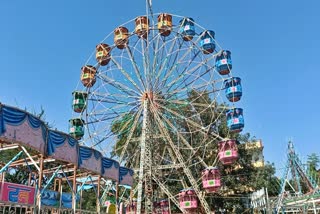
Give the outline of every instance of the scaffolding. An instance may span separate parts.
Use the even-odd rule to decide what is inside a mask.
[[[106,208],[104,205],[103,197],[110,189],[110,181],[113,186],[124,185],[132,185],[133,179],[133,171],[127,168],[119,166],[118,161],[103,157],[99,151],[78,144],[78,141],[67,134],[54,130],[49,129],[45,123],[38,118],[27,112],[16,108],[7,106],[0,103],[0,157],[6,157],[4,162],[0,163],[0,213],[107,213]],[[96,201],[96,210],[83,210],[81,204],[82,194],[85,184],[94,189]],[[10,182],[5,179],[18,172],[24,172],[24,180],[17,182]]]

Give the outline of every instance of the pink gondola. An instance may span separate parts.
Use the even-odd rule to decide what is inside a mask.
[[[179,195],[179,199],[180,207],[188,211],[188,212],[192,212],[196,210],[198,207],[198,199],[196,194],[194,190],[192,189],[184,189],[180,191]]]
[[[225,140],[227,141],[223,141],[219,142],[219,154],[218,152],[219,160],[225,165],[229,165],[235,162],[238,158],[238,151],[237,147],[236,140]]]
[[[219,169],[215,167],[208,167],[202,171],[202,178],[203,188],[209,193],[213,193],[218,191],[221,185],[221,179]]]

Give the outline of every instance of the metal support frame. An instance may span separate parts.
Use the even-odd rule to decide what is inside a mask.
[[[147,96],[146,98],[143,102],[143,118],[142,131],[140,145],[141,149],[140,150],[140,162],[139,173],[138,190],[137,209],[137,213],[141,213],[142,207],[143,182],[145,182],[145,213],[152,213],[153,211],[153,205],[152,198],[153,200],[152,174],[152,163],[151,154],[152,154],[150,145],[149,136],[149,122],[150,124],[149,117],[149,101]]]
[[[285,170],[281,180],[279,195],[276,205],[275,210],[276,214],[280,213],[282,209],[287,209],[292,208],[297,209],[298,206],[301,210],[301,206],[307,206],[306,208],[308,211],[308,204],[312,203],[314,204],[314,199],[317,195],[316,192],[320,190],[317,184],[314,180],[307,172],[300,160],[294,149],[293,143],[290,141],[288,144],[287,160]],[[291,188],[299,195],[291,198],[293,199],[289,201],[285,201],[285,188],[287,182]],[[307,197],[302,195],[301,188],[301,179],[307,183],[309,189],[309,193],[311,193],[311,195]],[[295,182],[295,190],[288,180],[289,173],[290,171]],[[316,209],[314,205],[313,209]],[[312,200],[310,201],[310,197]]]
[[[19,157],[23,152],[24,151],[20,151],[17,155],[12,158],[6,165],[1,168],[0,173],[3,173],[10,165],[10,164],[18,158],[19,158]]]
[[[183,169],[185,174],[188,178],[202,206],[206,213],[210,213],[211,211],[209,206],[203,195],[200,190],[198,186],[197,182],[193,176],[191,170],[185,165],[185,161],[183,158],[183,157],[179,151],[176,147],[164,125],[159,116],[155,111],[154,113],[156,121],[157,120],[161,134],[163,134],[168,142],[178,161],[183,165]]]
[[[76,195],[77,189],[76,183],[77,167],[78,166],[74,165],[73,176],[73,184],[72,188],[73,186],[72,201],[72,208],[75,214],[76,208],[76,197],[77,199]]]
[[[165,185],[160,182],[155,175],[153,175],[153,179],[165,194],[167,194],[169,200],[169,204],[171,200],[182,212],[183,213],[187,213],[186,210],[185,210],[180,207],[179,200],[178,202],[174,195],[172,195],[168,189],[167,189]]]

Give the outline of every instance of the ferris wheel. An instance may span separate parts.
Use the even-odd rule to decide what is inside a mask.
[[[209,193],[218,192],[221,185],[217,164],[218,160],[224,164],[232,164],[238,156],[235,140],[221,134],[220,129],[226,122],[230,132],[239,132],[244,128],[243,112],[241,108],[235,108],[234,103],[240,100],[242,95],[241,78],[232,76],[231,52],[220,47],[215,38],[215,32],[201,27],[193,18],[164,13],[139,16],[119,26],[98,44],[86,63],[81,69],[81,83],[73,93],[73,109],[76,113],[70,121],[70,134],[81,141],[84,145],[100,150],[105,155],[118,159],[120,163],[135,170],[136,184],[133,194],[135,199],[127,207],[127,213],[139,213],[143,210],[147,213],[168,213],[169,206],[175,206],[183,212],[189,212],[201,208],[208,214],[210,210],[206,197]]]

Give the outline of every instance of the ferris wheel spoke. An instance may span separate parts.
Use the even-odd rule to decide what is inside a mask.
[[[159,35],[156,36],[156,41],[157,42],[153,43],[153,61],[151,70],[152,72],[152,87],[153,87],[152,89],[154,92],[155,88],[154,89],[157,80],[157,76],[158,76],[156,73],[158,69],[158,60],[163,58],[163,50],[165,49],[161,48],[161,52],[160,54],[159,51],[160,40],[165,40],[165,38],[163,38]],[[161,57],[158,56],[161,55]]]
[[[95,98],[88,99],[88,101],[99,102],[101,103],[116,104],[120,106],[122,105],[123,106],[136,106],[138,101],[127,102],[124,100],[112,99],[109,97],[110,98],[100,99],[93,99]]]
[[[208,110],[207,106],[206,108],[199,112],[200,111],[196,110],[195,106],[200,107],[204,107],[203,103],[199,103],[199,105],[196,104],[198,103],[193,103],[189,105],[187,105],[191,107],[190,113],[195,116],[197,115],[197,117],[193,117],[192,121],[191,119],[184,116],[182,116],[189,113],[185,111],[182,113],[180,113],[172,109],[171,108],[169,112],[173,115],[174,115],[177,120],[181,119],[184,120],[188,127],[188,129],[191,133],[192,131],[190,130],[194,130],[198,131],[200,128],[198,127],[202,127],[201,130],[201,132],[208,134],[209,129],[211,125],[211,124],[215,123],[217,118],[214,119],[214,111],[211,110],[212,114],[211,120],[210,120],[208,124],[208,120],[204,125],[200,116],[203,112],[201,111],[204,111]],[[197,124],[196,128],[193,124]],[[209,110],[213,108],[208,108],[210,109]],[[190,123],[191,120],[192,124]]]
[[[182,55],[179,59],[175,58],[174,62],[173,62],[171,67],[170,68],[167,72],[167,74],[165,78],[163,79],[165,79],[164,83],[166,83],[166,79],[171,76],[171,74],[176,67],[176,65],[183,64],[183,62],[185,59],[190,53],[190,52],[194,50],[194,42],[193,45],[188,47],[187,51]],[[199,41],[200,40],[200,36],[196,41],[195,43]],[[182,41],[179,42],[183,43]],[[193,58],[192,61],[194,60]]]
[[[196,47],[196,44],[199,43],[199,42],[201,38],[199,37],[193,42],[192,43],[191,47],[190,45],[188,49],[184,54],[178,61],[183,61],[188,55],[188,53],[189,55],[192,50],[193,52],[193,48]],[[178,32],[176,33],[180,35],[181,38],[181,36]],[[199,49],[198,47],[197,49]]]
[[[137,153],[131,154],[133,155],[128,156],[124,163],[126,166],[126,167],[134,169],[136,172],[135,167],[135,166],[139,165],[140,158],[140,154],[136,152]],[[139,149],[139,145],[137,144],[136,143],[132,149],[133,151],[137,151]],[[124,159],[123,160],[124,162]]]
[[[188,70],[186,69],[188,68],[190,64],[179,74],[177,78],[173,79],[170,83],[166,84],[168,85],[162,88],[166,89],[167,87],[167,91],[169,91],[171,87],[182,79],[186,77],[186,75],[188,79],[189,78],[203,66],[209,60],[207,59],[204,63],[200,63],[195,66],[192,68]],[[213,71],[213,67],[212,67],[208,69],[206,69],[203,73],[202,71],[201,76],[198,76],[198,78],[195,78],[188,84],[190,84],[194,82],[199,81],[198,79],[199,78],[205,75],[211,71],[212,69]],[[185,73],[183,76],[182,73]]]
[[[161,63],[160,61],[160,65],[158,73],[157,78],[160,78],[163,74],[164,76],[168,75],[166,74],[167,69],[164,69],[171,64],[175,64],[171,62],[171,61],[175,62],[179,54],[179,52],[177,51],[173,51],[173,50],[175,47],[179,49],[181,49],[183,42],[175,38],[172,39],[167,41],[172,43],[168,51],[167,48],[168,45],[164,42],[161,47],[162,52],[162,56],[164,57],[164,61],[163,59]],[[159,86],[159,81],[155,83],[156,88],[160,87]],[[162,78],[160,79],[165,79],[166,77]],[[166,54],[165,58],[163,55]],[[178,42],[180,44],[177,44],[177,40]],[[174,65],[170,66],[172,67]],[[177,46],[179,47],[176,47]]]
[[[156,112],[153,106],[152,106],[151,110],[153,113],[157,122],[158,127],[161,133],[165,136],[166,140],[168,140],[170,146],[173,150],[176,156],[180,163],[184,165],[183,168],[184,171],[194,189],[194,190],[200,201],[200,202],[206,211],[210,211],[209,205],[208,205],[206,201],[203,197],[199,188],[197,182],[193,176],[189,168],[184,164],[185,162],[182,155],[176,147],[169,134],[165,128],[163,123],[159,116],[157,110]]]
[[[109,133],[106,134],[103,138],[98,140],[95,144],[92,145],[92,147],[95,147],[99,145],[99,147],[101,143],[105,141],[105,140],[110,138],[113,134],[110,130]]]
[[[113,136],[113,134],[110,130],[108,134],[105,134],[101,135],[104,131],[105,130],[109,130],[112,124],[112,123],[107,122],[104,127],[93,128],[94,132],[92,136],[91,134],[91,138],[96,138],[93,136],[103,136],[103,137],[96,140],[95,139],[95,144],[92,146],[94,147],[101,144],[102,143]],[[121,114],[118,111],[117,115],[115,115],[112,117],[106,117],[106,116],[102,118],[96,119],[96,121],[92,121],[87,123],[87,125],[99,123],[101,127],[101,123],[104,121],[113,121],[117,118],[122,118],[122,116],[120,115],[123,115],[127,114],[129,112],[124,112]],[[127,125],[126,123],[123,128],[123,129],[120,130],[120,134],[121,134],[123,130]]]
[[[166,47],[164,43],[162,46],[163,46],[161,49],[164,55],[164,53],[167,52],[166,57],[162,57],[162,59],[164,58],[164,61],[163,59],[161,63],[160,61],[160,67],[157,73],[158,73],[156,78],[155,87],[155,91],[157,91],[160,85],[159,84],[160,77],[162,76],[165,69],[164,69],[166,65],[170,60],[172,56],[171,54],[169,55],[168,53],[172,53],[173,51],[173,49],[176,45],[177,39],[173,39],[172,43],[169,49],[169,51],[166,51]],[[179,46],[180,49],[183,43],[180,43]],[[176,51],[176,58],[178,54]]]
[[[177,201],[175,196],[171,194],[171,193],[167,187],[161,182],[159,181],[157,177],[153,174],[152,178],[158,185],[164,193],[168,196],[169,200],[171,200],[178,208],[182,213],[187,213],[187,211],[186,210],[181,208],[180,203]]]
[[[90,99],[90,101],[99,102],[102,104],[104,103],[107,104],[116,104],[114,108],[117,109],[119,109],[130,106],[137,106],[138,101],[127,102],[124,100],[125,101],[119,100],[114,100],[108,99],[104,100],[98,99]]]
[[[206,94],[208,95],[215,94],[215,92],[211,91],[207,83],[203,83],[198,85],[191,87],[193,88],[188,87],[184,87],[182,88],[176,89],[165,94],[167,100],[172,100],[173,97],[177,99],[179,99],[180,98],[182,100],[189,98],[185,96],[189,93],[193,91],[201,91]]]
[[[166,164],[169,160],[166,158],[163,157],[167,155],[168,148],[167,144],[164,148],[161,156],[163,160],[164,158]],[[175,163],[176,163],[176,160],[174,156],[171,156],[171,154],[169,150],[169,155],[171,159],[170,164]]]
[[[192,105],[195,107],[200,107],[211,108],[215,108],[216,105],[212,102],[207,104],[201,103],[192,102]],[[182,106],[184,105],[188,105],[188,102],[184,101],[176,100],[173,100],[169,101],[170,103],[177,104]]]
[[[129,96],[125,94],[113,93],[108,92],[108,93],[101,94],[99,93],[92,93],[92,95],[89,99],[88,97],[88,101],[101,103],[120,104],[125,104],[129,106],[136,105],[138,105],[137,104],[139,97],[135,96]],[[106,91],[108,91],[107,89]]]
[[[162,80],[160,85],[156,88],[158,89],[159,87],[161,88],[165,85],[166,85],[168,78],[170,78],[175,69],[178,67],[179,63],[178,64],[177,60],[179,56],[179,52],[178,51],[174,53],[169,55],[167,62],[168,62],[169,68],[166,70],[164,71],[166,72]],[[180,41],[179,46],[178,48],[181,49],[183,42],[179,40]]]
[[[93,110],[89,115],[95,116],[99,116],[109,114],[114,114],[118,116],[119,116],[124,113],[133,112],[137,107],[138,109],[139,105],[131,105],[130,104],[131,108],[128,108],[129,106],[121,104],[117,105],[115,105],[111,107],[112,106],[105,106],[105,108],[103,109],[91,109]]]
[[[103,137],[101,138],[105,139],[103,141],[105,146],[106,141],[105,140],[113,136],[112,135],[110,131],[109,131],[106,135],[102,126],[99,130],[95,128],[95,126],[88,124],[87,125],[87,130],[92,130],[90,133],[90,134],[89,138],[86,138],[82,140],[85,142],[90,142],[90,138],[91,139],[91,143],[90,147],[96,147],[93,145],[98,144],[95,146],[100,146],[101,142],[102,142],[100,137],[99,137],[103,132]],[[90,129],[89,128],[88,126],[91,126]],[[105,126],[108,127],[108,125]],[[100,143],[97,143],[98,142]]]
[[[175,133],[178,137],[182,139],[182,141],[187,148],[194,153],[191,155],[195,156],[196,152],[195,153],[194,149],[185,138],[181,135],[177,129],[177,127],[170,122],[170,120],[165,117],[158,111],[154,110],[154,114],[156,115],[156,119],[164,121],[163,122],[162,121],[160,125],[158,123],[158,127],[162,133],[163,132],[168,132],[165,130],[161,130],[164,126],[162,123],[165,122]],[[199,159],[205,167],[207,166],[205,162],[201,159]],[[179,115],[180,118],[184,117],[181,115]],[[171,146],[171,149],[175,150],[175,146],[173,149]],[[165,136],[163,133],[162,134]]]
[[[168,91],[176,82],[180,81],[180,79],[185,77],[188,73],[186,71],[191,64],[193,63],[197,56],[200,52],[199,50],[198,53],[196,53],[188,63],[189,64],[185,65],[181,62],[181,66],[180,66],[179,62],[178,62],[172,66],[169,70],[168,75],[164,78],[163,85],[164,86],[168,86],[163,88],[169,88]],[[175,78],[175,81],[170,82],[172,83],[167,83],[169,78],[173,75],[172,74],[175,70],[177,73],[177,78]],[[184,70],[180,71],[176,69],[180,69],[179,67],[183,67],[183,69]]]
[[[89,93],[93,95],[92,96],[105,99],[116,100],[121,98],[122,99],[139,99],[139,96],[130,96],[126,94],[118,93],[112,93],[108,91],[110,90],[106,89],[104,90],[108,92],[106,93],[101,93],[97,92],[91,93]],[[111,96],[113,98],[108,98]],[[88,99],[92,99],[94,98],[90,98]]]
[[[102,110],[98,113],[97,113],[94,111],[86,115],[93,117],[94,120],[90,119],[87,120],[86,124],[102,122],[107,121],[111,121],[117,118],[121,118],[122,116],[132,112],[137,108],[135,107],[132,108],[127,110],[119,111],[115,111],[115,109],[110,109],[110,108]],[[110,111],[112,112],[105,113],[105,111]]]
[[[153,34],[152,38],[148,39],[148,41],[147,50],[153,54],[149,55],[148,54],[148,59],[147,64],[149,71],[149,76],[150,86],[149,90],[154,91],[155,84],[157,73],[158,58],[162,59],[159,56],[159,45],[161,40],[162,42],[164,38],[161,37],[160,33],[156,33],[156,35]],[[160,49],[163,53],[163,48],[161,48]]]
[[[203,134],[208,134],[205,131],[206,128],[202,126],[191,120],[183,115],[182,115],[177,112],[162,105],[160,107],[171,113],[176,116],[176,117],[186,121],[188,121],[186,122]],[[220,136],[214,133],[211,133],[213,136],[220,140],[222,140],[224,139]],[[162,118],[167,122],[169,122],[170,126],[173,128],[174,128],[173,124],[165,118]]]
[[[130,82],[140,93],[143,93],[141,89],[142,88],[139,88],[137,84],[130,76],[127,72],[121,65],[122,64],[118,63],[114,57],[111,57],[112,62],[116,65],[121,72]]]
[[[132,64],[137,77],[138,77],[139,81],[145,91],[146,87],[146,86],[141,75],[141,73],[136,62],[130,47],[128,46],[127,45],[126,49],[128,53],[130,60]]]
[[[201,73],[199,75],[196,74],[197,70],[201,68],[196,68],[198,69],[194,69],[191,73],[187,72],[186,73],[187,75],[180,82],[175,88],[171,89],[171,88],[175,85],[170,83],[168,86],[171,85],[167,90],[167,91],[172,90],[183,87],[184,88],[191,88],[189,87],[191,84],[192,88],[197,88],[197,84],[195,87],[193,84],[199,82],[199,80],[201,80],[207,84],[205,84],[208,88],[210,85],[210,84],[214,83],[214,79],[210,76],[210,78],[208,77],[210,79],[205,79],[205,75],[207,75],[211,70],[212,69],[208,69],[202,72],[200,71],[202,70],[198,71]],[[192,78],[191,81],[187,81],[191,78]],[[203,82],[202,84],[204,85]]]
[[[182,87],[182,83],[178,86],[177,86],[170,91],[167,90],[165,94],[167,95],[167,98],[171,98],[173,96],[178,97],[182,95],[186,95],[188,92],[195,91],[209,91],[206,93],[211,94],[215,94],[209,89],[211,88],[209,84],[212,83],[211,81],[215,82],[213,81],[215,80],[208,80],[208,82],[199,83],[195,84],[195,81],[192,80],[191,82],[187,83],[186,84],[184,80],[183,82],[184,84]],[[195,77],[193,78],[199,78],[197,77],[199,76]]]
[[[91,115],[92,119],[87,121],[86,123],[87,125],[96,123],[107,122],[111,120],[113,120],[119,117],[120,114],[118,112],[117,114],[113,114],[106,116],[105,114],[97,115],[98,114],[93,115],[93,114]],[[104,116],[101,118],[102,117],[96,118],[95,117],[95,116]]]
[[[119,162],[122,162],[124,159],[125,152],[127,152],[127,150],[129,143],[130,143],[135,130],[137,129],[138,122],[140,117],[141,117],[142,112],[142,108],[141,107],[134,116],[134,119],[133,124],[130,130],[128,130],[129,133],[126,141],[123,146],[124,147],[116,148],[116,151],[122,149],[119,159]],[[125,128],[124,126],[123,129]]]
[[[111,78],[104,74],[100,74],[99,76],[101,80],[106,81],[106,83],[110,84],[112,86],[118,90],[119,90],[124,93],[128,94],[130,96],[136,95],[136,96],[140,97],[140,94],[136,91],[117,81]]]
[[[141,43],[142,54],[143,68],[144,74],[146,81],[146,89],[149,90],[150,88],[150,75],[149,71],[150,72],[148,60],[149,58],[148,59],[148,54],[146,54],[148,50],[148,44],[145,45],[145,43],[147,43],[144,39],[140,39]],[[149,82],[149,86],[148,84]]]
[[[202,126],[200,126],[193,121],[185,118],[185,122],[186,121],[188,126],[196,127],[199,132],[202,133],[203,136],[205,136],[205,139],[208,135],[208,131],[204,131],[206,130],[202,127],[201,129],[198,128]],[[178,136],[181,137],[182,141],[184,142],[188,149],[192,150],[193,152],[194,146],[193,148],[185,138],[183,135],[182,135],[177,131],[176,131]],[[162,117],[165,122],[174,130],[176,128],[167,118],[163,117]],[[180,118],[184,118],[185,117],[180,114],[171,110],[172,114],[174,114],[178,117]],[[219,139],[220,137],[220,136],[213,133],[209,133],[216,138],[213,139]],[[193,153],[194,156],[195,152],[195,150]],[[201,162],[203,161],[201,160],[200,160]],[[194,125],[195,124],[197,125]]]

